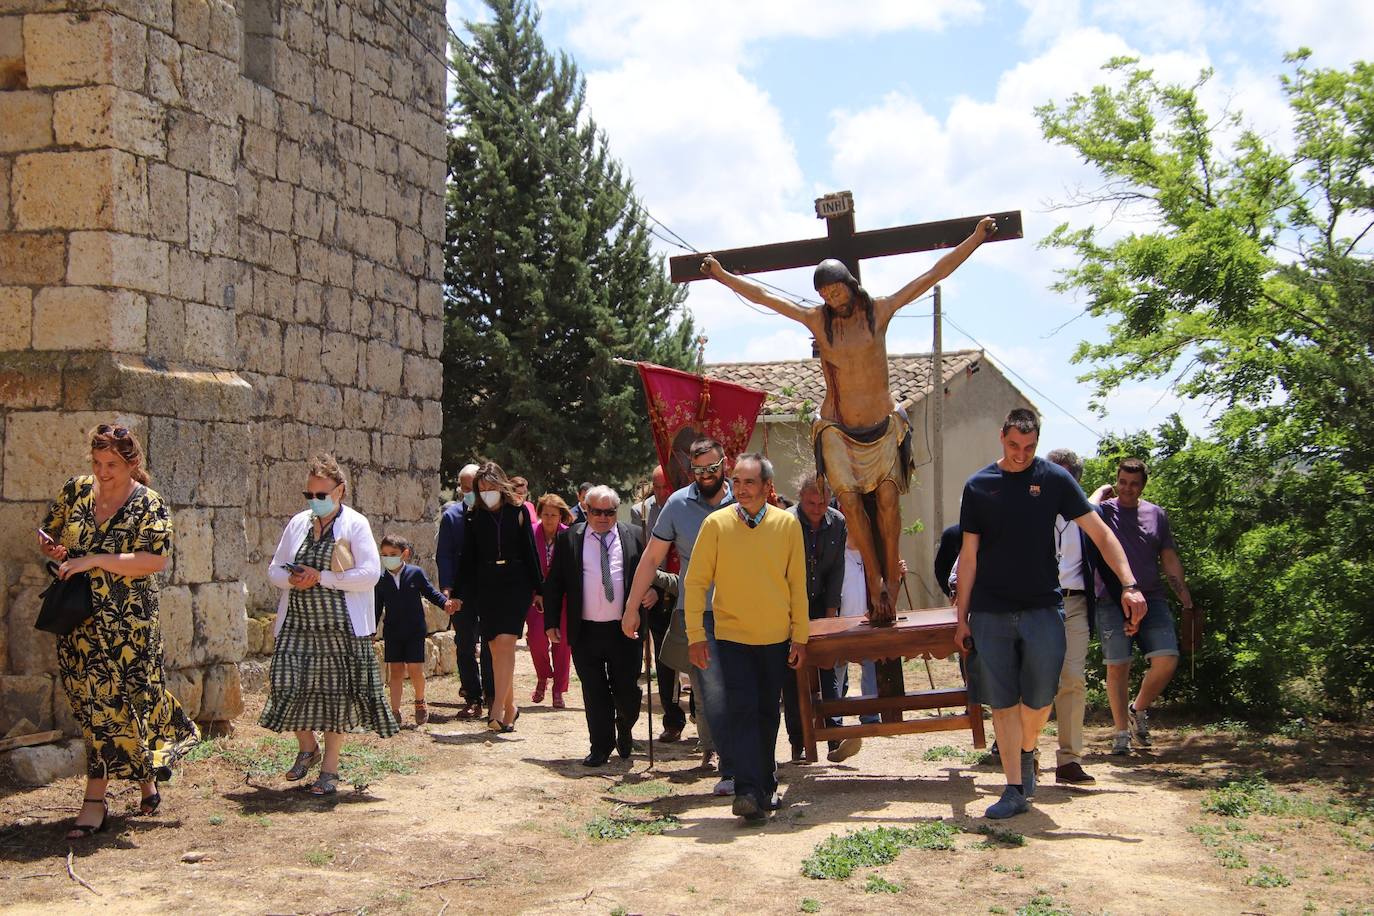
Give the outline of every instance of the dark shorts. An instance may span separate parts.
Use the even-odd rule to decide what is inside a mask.
[[[422,663],[425,659],[425,634],[421,634],[412,636],[399,638],[384,637],[384,662],[389,663]]]
[[[1062,613],[1058,607],[1044,607],[1005,613],[971,611],[969,622],[975,649],[969,660],[969,701],[1002,710],[1021,704],[1033,709],[1048,707],[1055,697],[1066,651],[1066,640]]]
[[[1126,635],[1124,613],[1120,605],[1112,603],[1109,598],[1098,598],[1096,613],[1098,630],[1105,664],[1128,664],[1132,658],[1132,643],[1138,644],[1144,656],[1148,658],[1159,656],[1179,656],[1179,651],[1174,619],[1167,598],[1147,598],[1147,612],[1134,636]]]

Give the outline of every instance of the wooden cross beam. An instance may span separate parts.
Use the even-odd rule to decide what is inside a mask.
[[[970,235],[983,215],[859,232],[855,231],[852,195],[848,192],[839,192],[816,200],[817,217],[827,221],[827,237],[711,252],[724,269],[737,274],[749,274],[811,266],[827,258],[836,258],[844,262],[856,279],[860,278],[860,261],[864,259],[954,247]],[[670,279],[676,283],[706,279],[699,269],[706,253],[694,253],[670,258]],[[997,230],[987,242],[1023,238],[1020,210],[991,214],[997,221]]]

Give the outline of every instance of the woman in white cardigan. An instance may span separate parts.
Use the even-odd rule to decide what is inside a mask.
[[[275,626],[276,638],[270,678],[270,692],[259,723],[275,731],[294,731],[300,750],[285,778],[302,780],[317,762],[322,767],[310,791],[317,795],[331,795],[337,790],[339,754],[344,733],[371,731],[388,738],[400,728],[384,697],[382,677],[370,640],[375,631],[374,588],[381,574],[380,558],[368,519],[342,503],[347,491],[344,475],[333,455],[318,455],[310,459],[304,496],[310,507],[289,520],[275,552],[268,572],[271,583],[281,590]],[[323,732],[323,754],[315,732]]]

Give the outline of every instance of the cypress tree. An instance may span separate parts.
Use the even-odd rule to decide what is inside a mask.
[[[492,20],[467,24],[472,39],[451,50],[456,73],[448,162],[445,318],[443,472],[450,482],[464,463],[485,456],[530,479],[533,491],[569,492],[578,480],[623,483],[653,462],[652,441],[637,372],[612,362],[613,358],[644,359],[682,368],[690,363],[694,329],[682,305],[686,291],[669,283],[661,257],[652,253],[647,219],[634,200],[632,181],[609,151],[606,137],[583,111],[585,83],[567,54],[551,55],[538,32],[539,13],[525,0],[487,0]]]

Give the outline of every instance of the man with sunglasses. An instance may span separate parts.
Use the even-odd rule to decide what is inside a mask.
[[[689,572],[692,552],[700,529],[707,516],[718,509],[735,503],[733,493],[726,479],[724,447],[713,438],[701,438],[692,443],[689,453],[694,482],[672,494],[664,505],[634,575],[622,623],[626,635],[637,635],[640,624],[639,607],[670,547],[676,547],[683,576]],[[707,759],[714,753],[718,756],[720,778],[713,791],[718,796],[734,795],[734,755],[725,738],[729,720],[725,704],[725,687],[719,668],[711,669],[701,670],[693,667],[688,671],[699,716],[697,722],[699,741]],[[714,651],[714,623],[708,592],[704,617],[705,638]],[[672,627],[682,626],[684,622],[684,595],[679,592]]]

